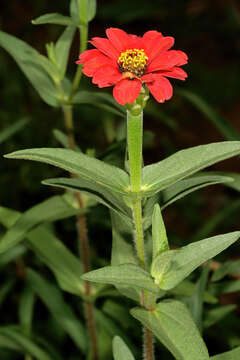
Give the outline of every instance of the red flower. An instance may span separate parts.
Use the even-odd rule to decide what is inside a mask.
[[[83,64],[83,73],[88,76],[93,77],[92,82],[100,87],[114,86],[113,91],[113,95],[115,99],[119,104],[123,105],[134,102],[138,96],[141,90],[142,84],[145,83],[151,93],[158,102],[164,102],[172,97],[172,87],[167,77],[183,80],[187,77],[186,72],[179,67],[187,63],[188,57],[184,52],[175,50],[169,50],[174,44],[174,37],[165,37],[157,31],[148,31],[141,37],[134,35],[130,35],[123,31],[117,28],[110,28],[105,31],[108,38],[94,37],[91,42],[97,49],[88,50],[80,54],[78,64]]]

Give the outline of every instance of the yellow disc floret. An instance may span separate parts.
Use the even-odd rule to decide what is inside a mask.
[[[123,51],[118,59],[118,64],[121,72],[130,72],[136,75],[136,76],[140,76],[143,75],[144,71],[145,71],[148,58],[145,53],[143,49],[129,49],[124,52]]]

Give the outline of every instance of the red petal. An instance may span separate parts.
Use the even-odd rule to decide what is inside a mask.
[[[114,47],[121,52],[127,49],[129,42],[129,35],[124,31],[120,29],[116,28],[110,28],[106,30],[106,33],[108,38]]]
[[[166,76],[172,78],[180,79],[181,80],[185,80],[187,77],[188,76],[186,72],[182,69],[178,67],[172,67],[174,68],[167,70],[169,71],[164,71],[159,74],[162,76]]]
[[[157,42],[160,41],[163,36],[160,32],[153,30],[145,33],[142,38],[144,44],[144,48],[149,57],[151,53],[153,48],[154,48]]]
[[[141,90],[142,84],[138,79],[131,80],[127,79],[123,79],[116,84],[113,90],[113,95],[115,99],[119,104],[124,105],[127,103],[131,103],[135,101],[139,94]]]
[[[79,60],[75,62],[78,64],[83,64],[87,61],[99,55],[103,55],[102,54],[99,50],[95,49],[90,49],[92,50],[87,50],[80,54],[79,56]]]
[[[120,53],[112,44],[109,39],[104,38],[94,37],[90,43],[100,50],[103,53],[111,58],[115,60],[117,60],[120,54]]]
[[[171,84],[170,83],[166,78],[162,77],[157,77],[159,78],[152,82],[147,84],[147,86],[149,89],[151,93],[158,102],[162,103],[166,100],[168,100],[172,97],[173,93],[173,89]]]
[[[95,72],[92,82],[95,84],[97,84],[100,88],[103,87],[111,86],[115,84],[119,81],[121,80],[122,76],[117,67],[111,66],[104,66]]]
[[[103,66],[107,66],[112,65],[112,66],[116,65],[114,63],[111,59],[99,52],[99,54],[92,58],[88,61],[85,64],[84,62],[83,73],[87,76],[93,76],[97,70]]]
[[[150,50],[146,51],[149,58],[149,62],[150,62],[162,53],[167,51],[174,45],[174,41],[175,41],[173,37],[163,37],[159,39],[154,40],[156,41],[155,42]]]
[[[162,53],[153,60],[148,66],[146,71],[147,73],[159,70],[167,70],[172,68],[173,67],[182,65],[186,64],[188,59],[187,55],[183,52],[181,51],[172,50]]]

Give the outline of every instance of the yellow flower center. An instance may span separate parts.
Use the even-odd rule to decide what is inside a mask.
[[[121,72],[130,72],[136,75],[136,76],[140,76],[143,75],[144,71],[145,71],[148,58],[145,53],[143,49],[132,49],[128,50],[125,50],[127,51],[121,53],[120,57],[118,59],[118,64]]]

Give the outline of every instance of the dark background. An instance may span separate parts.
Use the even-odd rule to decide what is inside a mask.
[[[89,36],[104,36],[107,27],[119,27],[128,32],[141,35],[146,31],[155,29],[176,39],[174,48],[185,51],[189,56],[189,64],[183,68],[189,73],[186,82],[170,80],[176,90],[172,99],[164,104],[157,104],[151,99],[144,118],[145,139],[144,160],[146,164],[157,161],[180,149],[212,142],[228,140],[209,119],[208,117],[178,93],[177,89],[184,89],[200,96],[230,124],[234,127],[240,140],[240,3],[236,0],[173,0],[169,1],[123,0],[100,0],[98,4],[97,16],[90,24]],[[1,101],[0,114],[0,131],[27,115],[30,121],[23,130],[1,145],[1,154],[20,149],[35,147],[50,147],[59,146],[52,134],[53,128],[64,129],[61,111],[43,103],[10,56],[0,48],[0,97]],[[232,203],[239,198],[239,193],[220,184],[198,191],[171,206],[163,213],[171,242],[176,245],[185,244],[192,239],[199,229],[219,213],[219,219],[207,235],[212,235],[239,229],[240,215],[240,207],[231,210]],[[61,171],[46,165],[2,159],[0,163],[0,193],[1,205],[23,211],[58,191],[40,184],[44,178],[60,176]],[[0,23],[1,29],[24,40],[45,54],[45,43],[56,40],[63,28],[55,25],[32,26],[31,20],[46,13],[57,12],[68,15],[69,1],[25,0],[1,0]],[[75,111],[76,136],[80,147],[84,150],[95,148],[97,156],[101,157],[110,144],[103,130],[103,121],[104,113],[86,106],[79,106]],[[96,251],[108,262],[110,251],[111,236],[109,220],[101,221],[101,217],[109,218],[106,210],[98,206],[88,218],[92,245],[97,236]],[[213,166],[213,170],[240,172],[240,158],[236,157]],[[76,35],[71,51],[69,69],[69,77],[73,76],[76,66],[74,62],[78,56],[78,40]],[[222,260],[239,258],[239,245],[235,245],[221,256]],[[73,223],[69,220],[59,227],[63,235],[67,233],[74,237],[75,232]],[[98,89],[85,77],[80,85],[84,88],[95,91]],[[239,303],[239,294],[222,298],[223,303]],[[122,120],[110,114],[110,119],[117,130]],[[111,158],[116,158],[124,153],[120,150]]]

